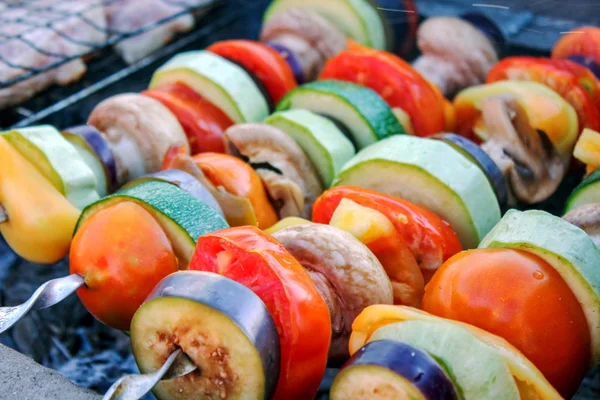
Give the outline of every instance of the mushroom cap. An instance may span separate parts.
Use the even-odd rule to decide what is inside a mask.
[[[274,204],[278,209],[280,218],[291,216],[299,216],[310,218],[313,203],[323,190],[318,175],[309,159],[295,141],[283,131],[271,125],[256,123],[234,125],[224,132],[227,153],[241,156],[254,166],[257,172],[261,177]],[[267,167],[274,167],[277,172]],[[262,163],[267,165],[261,167]]]
[[[352,323],[358,314],[369,305],[378,304],[393,304],[393,293],[391,283],[383,267],[373,253],[363,244],[351,234],[329,225],[317,224],[308,224],[289,227],[274,233],[273,237],[277,240],[304,266],[329,307],[332,325],[332,342],[329,355],[333,360],[348,358],[348,342],[352,329]]]
[[[89,117],[88,123],[104,133],[113,150],[117,165],[118,181],[122,183],[148,173],[159,171],[165,155],[170,147],[176,145],[183,145],[189,154],[189,147],[185,133],[176,117],[160,102],[149,97],[133,93],[127,93],[108,98],[96,106]],[[134,157],[141,157],[143,171],[133,167]]]
[[[417,44],[423,55],[415,64],[415,68],[421,72],[434,83],[438,85],[446,94],[484,82],[489,71],[498,60],[498,56],[493,45],[487,37],[475,27],[462,19],[454,17],[436,17],[428,19],[420,25],[417,34]],[[448,82],[439,82],[438,76],[443,78]]]
[[[526,204],[532,204],[545,200],[553,194],[560,184],[566,172],[566,166],[558,153],[544,132],[535,130],[529,122],[527,114],[514,95],[492,96],[484,99],[482,109],[483,118],[491,137],[482,145],[482,149],[487,152],[503,172],[507,179],[513,198],[508,200],[513,203],[515,199]]]
[[[570,223],[584,230],[596,245],[600,247],[600,204],[596,203],[579,206],[567,213],[563,218]]]
[[[272,41],[282,44],[291,50],[298,58],[303,67],[305,80],[312,80],[318,76],[326,60],[334,56],[344,49],[346,45],[346,36],[338,28],[316,12],[305,8],[290,8],[277,13],[264,24],[259,39],[264,42]]]

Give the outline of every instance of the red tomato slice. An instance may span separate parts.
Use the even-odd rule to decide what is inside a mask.
[[[217,273],[239,282],[254,291],[263,301],[269,310],[277,326],[280,337],[281,356],[279,381],[274,399],[311,399],[315,396],[326,367],[331,336],[331,326],[329,313],[326,303],[316,289],[310,277],[294,257],[290,254],[276,240],[253,226],[225,229],[200,237],[189,269]]]
[[[320,79],[334,79],[352,82],[368,87],[375,91],[393,108],[400,108],[410,116],[415,135],[420,136],[429,136],[444,131],[446,120],[443,98],[427,81],[406,62],[393,54],[360,46],[355,44],[350,44],[350,49],[342,52],[327,62],[321,74]]]
[[[254,74],[263,83],[269,94],[275,106],[286,94],[297,86],[293,72],[283,57],[276,51],[263,43],[247,40],[229,40],[216,43],[206,49],[220,56],[233,61],[243,66]]]
[[[577,389],[588,369],[591,357],[589,328],[581,306],[576,297],[557,271],[543,259],[524,251],[505,249],[479,249],[460,253],[446,262],[438,271],[426,287],[422,305],[424,310],[435,315],[467,323],[504,338],[523,353],[545,376],[548,380],[565,398],[569,398]]]
[[[222,133],[233,124],[227,115],[217,107],[180,81],[176,83],[141,92],[142,94],[153,98],[164,104],[178,119],[187,136],[192,155],[202,152],[214,152],[225,153],[225,147]]]
[[[489,73],[486,82],[491,83],[502,80],[528,80],[541,83],[549,87],[558,93],[573,106],[577,113],[581,128],[589,128],[597,131],[600,126],[600,111],[597,107],[592,96],[580,82],[575,74],[575,67],[566,65],[572,62],[565,60],[552,60],[543,58],[527,57],[509,57],[496,64]]]
[[[329,224],[332,216],[342,199],[346,198],[366,207],[374,209],[384,214],[392,222],[396,229],[402,236],[404,241],[412,252],[420,267],[427,270],[436,270],[444,261],[462,250],[458,237],[449,224],[431,211],[402,199],[362,188],[346,186],[339,186],[328,190],[318,198],[313,207],[313,222]]]

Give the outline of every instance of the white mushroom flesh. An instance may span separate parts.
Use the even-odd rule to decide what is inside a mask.
[[[600,204],[586,204],[588,205],[583,205],[576,208],[567,213],[567,214],[562,218],[585,231],[592,240],[597,246],[600,246]]]
[[[352,329],[352,323],[358,314],[369,305],[380,304],[393,304],[393,292],[391,283],[382,265],[371,251],[351,234],[332,226],[319,224],[310,224],[289,227],[272,234],[306,269],[329,307],[332,325],[332,340],[329,356],[333,361],[348,358],[348,342]]]

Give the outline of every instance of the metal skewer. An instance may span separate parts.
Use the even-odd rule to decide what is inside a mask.
[[[187,374],[197,369],[197,367],[181,349],[177,349],[169,357],[160,369],[152,373],[127,375],[121,378],[112,385],[103,397],[103,400],[138,400],[151,390],[159,381],[178,378]]]
[[[68,276],[51,280],[41,285],[27,301],[20,305],[9,307],[0,307],[0,334],[7,330],[31,310],[36,310],[49,307],[61,301],[73,293],[82,286],[84,285],[84,278],[78,274],[72,274]]]

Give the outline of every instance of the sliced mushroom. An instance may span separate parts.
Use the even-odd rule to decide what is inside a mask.
[[[417,59],[413,65],[424,77],[439,87],[445,95],[451,95],[467,87],[483,83],[489,71],[498,60],[498,56],[493,45],[487,37],[471,24],[459,18],[451,17],[436,17],[428,19],[420,25],[417,34],[417,43],[423,55]]]
[[[352,331],[352,323],[358,314],[369,305],[378,304],[393,304],[393,295],[391,283],[383,267],[372,252],[356,238],[350,234],[332,226],[319,224],[310,224],[289,227],[272,234],[306,269],[329,308],[332,326],[332,341],[329,354],[330,360],[334,362],[347,359],[349,338]]]
[[[177,169],[188,173],[196,178],[213,196],[219,205],[224,214],[227,221],[230,226],[258,225],[256,216],[250,200],[244,197],[234,195],[228,192],[222,187],[215,187],[211,181],[207,178],[199,167],[195,163],[191,156],[184,154],[178,154],[171,161],[169,167],[173,169]]]
[[[482,149],[495,161],[507,179],[510,189],[509,203],[514,205],[515,200],[527,204],[532,204],[545,200],[555,192],[567,171],[564,163],[545,133],[536,130],[531,126],[526,112],[513,95],[503,95],[484,99],[482,107],[482,115],[487,129],[491,135],[487,142],[482,145]]]
[[[323,67],[327,59],[333,57],[346,47],[346,35],[327,20],[314,11],[303,8],[291,8],[284,11],[279,12],[265,23],[261,32],[260,39],[265,42],[269,41],[278,43],[293,51],[302,65],[304,73],[304,79],[308,81],[316,79]]]
[[[261,177],[277,211],[280,218],[292,216],[299,216],[310,218],[313,203],[323,190],[317,173],[312,164],[298,144],[283,131],[275,127],[265,124],[253,123],[231,126],[224,134],[227,152],[238,156],[250,163]]]
[[[600,246],[600,204],[595,203],[593,204],[588,204],[577,207],[566,214],[563,219],[580,228],[586,232],[597,246]]]
[[[189,154],[189,147],[186,136],[176,117],[162,104],[158,101],[142,95],[131,93],[110,97],[96,106],[89,117],[88,123],[105,133],[107,139],[111,145],[117,166],[117,179],[120,184],[149,173],[159,171],[164,157],[168,149],[174,145],[183,145]]]

